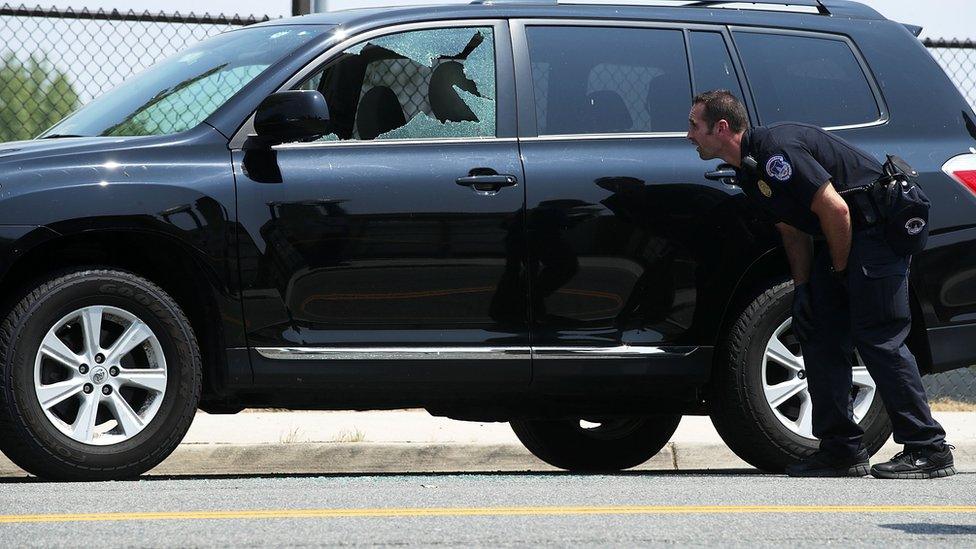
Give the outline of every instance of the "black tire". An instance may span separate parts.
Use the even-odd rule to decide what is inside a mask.
[[[9,459],[28,472],[45,479],[70,481],[121,479],[134,477],[156,466],[176,448],[192,422],[201,392],[201,362],[196,340],[188,320],[174,300],[155,284],[133,274],[114,270],[88,269],[68,272],[36,284],[8,314],[0,327],[0,448]],[[100,446],[79,442],[59,430],[45,414],[35,391],[34,380],[35,359],[45,334],[65,315],[94,304],[115,307],[135,316],[147,326],[156,337],[166,363],[165,389],[155,414],[142,429],[124,441]]]
[[[520,420],[511,422],[511,427],[519,439],[533,455],[555,467],[580,472],[618,471],[640,465],[655,455],[667,444],[680,422],[681,415],[656,415],[617,419],[609,419],[593,428],[583,428],[578,420]]]
[[[776,329],[790,317],[793,287],[792,282],[785,282],[766,290],[749,304],[734,323],[726,339],[713,381],[713,392],[710,401],[710,415],[716,429],[729,448],[743,460],[761,470],[779,473],[788,465],[814,452],[818,447],[818,440],[801,436],[787,428],[775,415],[763,392],[762,361],[766,345]],[[891,435],[891,423],[885,411],[879,394],[875,393],[874,400],[860,424],[865,431],[863,446],[873,456]]]

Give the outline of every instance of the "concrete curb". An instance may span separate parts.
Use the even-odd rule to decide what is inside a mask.
[[[415,443],[379,443],[359,442],[355,443],[182,444],[168,459],[147,474],[151,476],[263,475],[284,474],[314,474],[490,472],[559,471],[534,457],[522,446],[515,444]],[[645,464],[633,469],[639,471],[687,471],[723,469],[755,471],[722,444],[671,443]],[[957,470],[976,471],[976,443],[956,448],[955,454]],[[0,477],[22,477],[28,475],[5,458],[0,458]],[[900,448],[890,442],[875,458],[876,462],[886,459]]]
[[[283,443],[261,444],[182,444],[162,463],[147,474],[188,476],[203,475],[328,474],[378,473],[405,473],[555,471],[559,470],[533,457],[524,447],[515,444],[409,443]],[[670,445],[640,468],[648,469],[673,469],[673,451]],[[0,477],[24,477],[26,473],[4,457],[0,456]]]

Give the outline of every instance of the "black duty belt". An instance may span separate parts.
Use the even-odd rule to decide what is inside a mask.
[[[881,190],[874,187],[881,185],[880,181],[869,184],[843,190],[838,192],[847,204],[850,212],[852,227],[854,230],[864,229],[876,226],[882,222],[879,210],[876,204],[873,194]]]

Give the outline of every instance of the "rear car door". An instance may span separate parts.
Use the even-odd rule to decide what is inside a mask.
[[[558,383],[581,373],[609,382],[627,383],[652,374],[706,378],[710,362],[708,336],[722,312],[716,306],[729,291],[721,275],[723,262],[735,262],[735,249],[721,238],[731,188],[703,179],[703,163],[685,137],[693,87],[686,46],[695,30],[721,42],[724,58],[715,59],[725,76],[712,76],[710,84],[740,89],[721,29],[707,26],[687,28],[664,24],[553,20],[519,20],[512,27],[519,95],[520,144],[526,179],[534,384]]]
[[[245,316],[257,383],[289,385],[345,375],[362,380],[366,367],[380,368],[382,382],[427,384],[471,379],[514,387],[529,381],[528,331],[520,244],[525,192],[515,136],[514,93],[508,24],[493,19],[404,25],[352,38],[325,55],[320,66],[296,76],[286,88],[319,90],[329,103],[333,133],[317,141],[283,144],[266,154],[234,151],[239,197]]]

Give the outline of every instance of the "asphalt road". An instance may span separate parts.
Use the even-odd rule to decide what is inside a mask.
[[[791,479],[742,471],[687,473],[648,471],[607,476],[560,473],[488,474],[401,474],[263,477],[199,477],[157,478],[127,482],[59,484],[22,479],[0,480],[0,546],[181,546],[442,545],[508,546],[567,545],[723,545],[762,546],[842,544],[848,546],[975,545],[976,541],[976,472],[934,481],[883,481],[871,479]]]

